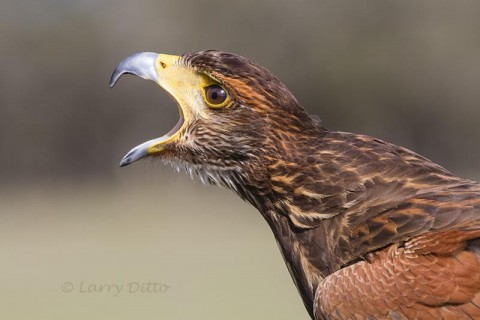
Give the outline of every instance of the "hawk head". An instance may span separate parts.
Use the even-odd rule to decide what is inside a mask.
[[[185,168],[192,173],[198,174],[204,182],[224,185],[235,188],[237,183],[252,184],[256,181],[261,181],[268,172],[267,167],[279,159],[287,160],[290,155],[296,152],[300,143],[308,137],[318,133],[319,126],[304,110],[283,83],[264,68],[241,56],[214,50],[190,52],[180,56],[169,55],[146,52],[134,54],[121,62],[112,75],[109,86],[113,87],[122,74],[133,74],[146,79],[154,81],[171,95],[178,104],[180,118],[177,124],[166,134],[161,137],[144,142],[131,150],[122,160],[120,165],[125,166],[145,157],[155,157]]]

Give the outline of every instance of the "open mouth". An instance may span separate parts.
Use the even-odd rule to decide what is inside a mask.
[[[143,158],[156,152],[161,151],[162,146],[173,140],[181,130],[185,123],[185,119],[184,114],[181,107],[178,105],[179,115],[179,119],[173,128],[169,130],[166,134],[162,136],[145,142],[135,147],[128,152],[122,159],[120,163],[120,167],[123,167],[133,163]]]
[[[178,107],[179,111],[179,119],[173,128],[166,133],[163,137],[168,137],[168,138],[172,137],[181,130],[185,122],[185,118],[181,107],[180,106]]]
[[[117,67],[113,73],[110,80],[110,87],[112,88],[123,74],[132,74],[148,80],[151,80],[158,83],[158,73],[156,68],[157,60],[160,54],[149,52],[144,52],[132,55],[122,61]],[[164,135],[158,138],[147,141],[135,147],[124,156],[120,163],[121,167],[128,165],[150,155],[157,153],[163,150],[164,146],[171,141],[176,138],[186,123],[185,116],[182,107],[178,104],[179,116],[179,120],[173,128]]]

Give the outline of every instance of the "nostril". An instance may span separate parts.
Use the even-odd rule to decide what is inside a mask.
[[[160,64],[162,68],[166,68],[167,66],[165,63],[161,61]]]

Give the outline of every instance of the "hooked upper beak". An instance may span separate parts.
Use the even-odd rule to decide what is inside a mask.
[[[151,52],[140,52],[132,55],[121,61],[114,71],[111,77],[109,84],[110,88],[113,88],[119,79],[123,74],[132,74],[140,77],[147,80],[151,80],[158,83],[158,75],[156,69],[156,59],[158,58],[159,54]]]
[[[153,81],[168,90],[165,86],[168,79],[159,80],[158,70],[157,66],[161,57],[162,60],[161,65],[166,66],[166,63],[172,64],[181,57],[178,56],[162,55],[151,52],[140,52],[132,55],[121,61],[112,74],[109,84],[112,89],[123,74],[132,74],[140,77],[144,79]],[[164,136],[150,140],[139,145],[130,150],[123,158],[120,163],[121,167],[128,165],[150,155],[160,152],[165,144],[171,141],[181,129],[185,123],[184,114],[181,108],[179,108],[180,114],[180,119],[173,129]]]

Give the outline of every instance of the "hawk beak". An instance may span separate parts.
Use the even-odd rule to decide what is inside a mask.
[[[163,69],[172,64],[181,57],[168,55],[163,55],[151,52],[144,52],[131,55],[118,64],[112,75],[109,84],[112,89],[123,74],[132,74],[147,80],[152,80],[168,91],[169,87],[169,82],[174,80],[171,75],[164,74],[160,78],[158,65],[162,65]],[[161,137],[147,141],[135,147],[124,156],[120,163],[121,167],[125,166],[151,155],[161,152],[165,144],[173,140],[184,125],[185,121],[183,112],[181,107],[179,107],[180,119],[173,129]]]
[[[122,159],[119,165],[123,167],[133,163],[154,153],[152,150],[158,145],[163,143],[170,137],[167,135],[161,137],[147,141],[135,147],[126,154]]]
[[[113,88],[119,79],[123,74],[132,74],[140,77],[144,79],[153,81],[158,83],[158,76],[156,68],[156,59],[158,58],[159,54],[151,52],[142,52],[131,55],[118,64],[111,77],[109,84],[110,88]]]

